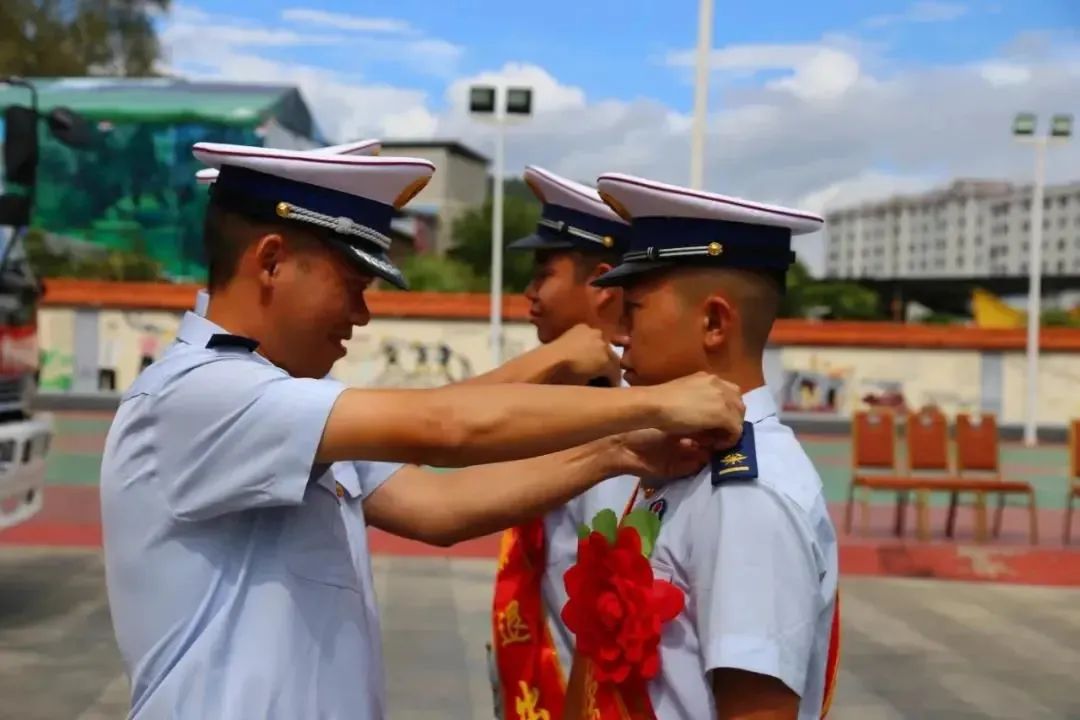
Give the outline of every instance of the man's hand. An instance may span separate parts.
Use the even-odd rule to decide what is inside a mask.
[[[667,481],[695,474],[708,462],[712,449],[692,438],[673,436],[658,430],[640,430],[613,436],[612,451],[615,455],[614,465],[618,468],[620,473],[639,477],[646,486],[654,487]]]
[[[555,384],[565,384],[582,385],[597,377],[607,378],[613,387],[618,387],[620,376],[619,359],[599,330],[584,324],[578,324],[550,343],[548,349],[558,357],[558,365],[551,382]]]
[[[699,441],[710,436],[714,449],[725,449],[735,444],[741,436],[745,410],[740,388],[709,373],[699,372],[692,375],[648,388],[658,394],[661,416],[657,428],[673,434],[705,433],[698,436]]]

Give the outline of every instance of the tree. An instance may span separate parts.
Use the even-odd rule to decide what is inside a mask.
[[[57,77],[96,75],[147,76],[156,74],[153,67],[160,56],[160,47],[153,24],[153,15],[169,10],[170,0],[4,0],[0,4],[0,75],[8,74],[29,77]]]
[[[781,308],[780,317],[820,317],[839,320],[870,320],[882,318],[881,302],[877,292],[853,282],[815,280],[802,262],[796,261],[788,270],[786,291]]]
[[[492,215],[492,206],[489,200],[482,207],[469,210],[452,225],[452,237],[455,245],[449,254],[454,259],[464,263],[480,281],[485,290],[490,286]],[[507,193],[504,197],[503,212],[503,245],[534,232],[540,212],[540,204],[535,200]],[[506,292],[520,293],[524,290],[532,275],[532,253],[508,251],[504,252],[503,271],[503,287]]]
[[[418,254],[407,257],[401,264],[401,270],[407,281],[410,290],[442,292],[486,292],[488,288],[485,280],[476,276],[471,267],[459,260],[453,258],[431,254]],[[386,289],[397,289],[391,285],[386,285]]]
[[[780,312],[780,317],[805,317],[804,293],[807,285],[813,281],[806,266],[800,261],[796,260],[787,273],[785,294],[782,301]]]

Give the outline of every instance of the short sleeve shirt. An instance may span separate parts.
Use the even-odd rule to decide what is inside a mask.
[[[820,716],[838,572],[836,535],[827,508],[819,476],[791,430],[779,422],[773,399],[765,387],[744,394],[747,421],[754,424],[758,480],[712,484],[709,467],[695,476],[663,486],[647,499],[639,495],[635,507],[649,507],[661,516],[661,526],[650,562],[657,578],[669,580],[685,593],[686,603],[683,612],[663,628],[660,649],[661,673],[649,683],[651,699],[659,719],[716,717],[710,672],[718,668],[735,668],[776,677],[801,697],[799,720],[817,720]]]
[[[393,463],[313,463],[329,411],[344,388],[333,380],[293,378],[257,353],[238,346],[206,348],[210,336],[226,331],[190,311],[183,318],[176,341],[136,379],[121,401],[107,437],[100,477],[107,589],[117,641],[132,684],[132,718],[381,718],[386,717],[378,619],[361,501],[401,466]]]

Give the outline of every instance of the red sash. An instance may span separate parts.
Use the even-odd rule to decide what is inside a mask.
[[[648,682],[640,678],[633,678],[620,685],[608,683],[599,684],[593,676],[590,661],[575,653],[573,673],[570,692],[574,697],[569,705],[581,709],[581,715],[565,720],[657,720],[648,691]],[[840,597],[838,588],[835,600],[827,659],[821,718],[826,718],[831,705],[838,676],[840,650]],[[624,517],[633,508],[638,492],[637,488],[623,513]],[[561,716],[551,716],[553,720]]]
[[[562,720],[565,700],[566,680],[548,627],[542,598],[541,583],[546,564],[544,520],[540,518],[503,532],[495,584],[492,618],[492,645],[499,682],[499,702],[502,707],[502,717],[508,720]]]

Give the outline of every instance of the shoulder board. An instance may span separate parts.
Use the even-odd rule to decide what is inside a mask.
[[[731,482],[757,480],[758,472],[754,436],[754,425],[748,421],[743,423],[743,433],[737,445],[730,449],[713,454],[711,462],[712,485],[716,486]]]
[[[237,348],[244,349],[250,352],[254,352],[259,343],[253,339],[242,336],[220,333],[211,336],[206,345],[207,349],[222,348]]]

